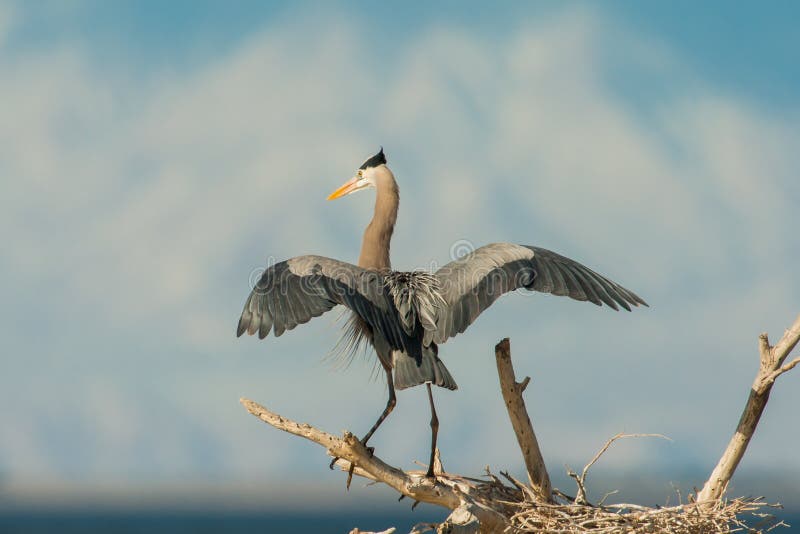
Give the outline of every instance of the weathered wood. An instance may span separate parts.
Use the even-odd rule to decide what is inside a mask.
[[[243,398],[239,400],[248,412],[276,428],[312,441],[326,448],[328,456],[340,458],[336,463],[344,470],[348,470],[351,464],[355,465],[354,474],[386,484],[405,496],[417,501],[438,505],[452,510],[467,509],[480,523],[481,532],[502,532],[508,523],[507,518],[479,495],[476,495],[476,485],[471,481],[463,477],[443,473],[432,479],[426,477],[423,471],[414,471],[406,472],[389,465],[370,452],[352,433],[345,432],[342,438],[305,424],[301,424],[280,415],[251,400]]]
[[[697,496],[698,502],[717,500],[724,494],[731,479],[746,450],[768,401],[775,379],[800,363],[800,357],[784,365],[785,360],[800,339],[800,315],[774,347],[770,347],[766,332],[759,336],[760,367],[752,386],[746,403],[735,432],[710,476]]]
[[[786,358],[800,339],[800,315],[775,347],[770,347],[765,333],[759,340],[761,365],[735,433],[725,452],[695,502],[672,509],[651,509],[634,505],[613,505],[630,511],[612,512],[586,504],[585,490],[568,504],[557,504],[554,500],[549,478],[522,395],[530,378],[517,382],[511,362],[509,340],[504,338],[495,348],[501,390],[526,464],[530,487],[503,473],[513,483],[513,487],[503,486],[495,476],[487,472],[490,482],[444,472],[438,466],[435,479],[426,477],[424,471],[403,471],[387,464],[372,454],[352,433],[346,432],[340,437],[283,417],[248,399],[239,400],[250,413],[276,428],[312,441],[324,447],[329,455],[340,459],[335,463],[344,471],[353,470],[353,474],[386,484],[416,502],[426,502],[453,510],[447,520],[438,526],[437,532],[490,533],[519,529],[534,531],[572,532],[584,528],[586,524],[604,524],[607,532],[629,532],[633,525],[640,531],[668,530],[674,526],[686,527],[687,519],[695,522],[702,531],[726,531],[740,514],[766,505],[761,501],[736,499],[727,503],[721,498],[755,430],[776,378],[800,364],[800,357],[784,365]],[[589,469],[615,440],[626,435],[617,435],[611,439],[585,467],[581,475],[574,474],[581,490]]]
[[[527,377],[521,382],[517,382],[511,361],[510,344],[509,338],[504,338],[495,347],[495,355],[502,394],[526,467],[530,483],[538,499],[544,502],[553,502],[551,483],[522,394],[531,379]]]

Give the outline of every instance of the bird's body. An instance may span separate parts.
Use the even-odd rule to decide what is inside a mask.
[[[381,417],[361,441],[366,442],[396,404],[395,390],[427,383],[432,413],[431,425],[433,432],[429,475],[433,475],[432,466],[438,425],[430,384],[453,390],[458,386],[439,357],[438,346],[466,329],[481,313],[504,293],[522,288],[610,306],[615,309],[647,304],[633,293],[579,263],[544,249],[507,243],[495,243],[479,248],[432,273],[391,271],[390,244],[399,206],[399,189],[381,150],[362,165],[356,176],[328,198],[333,199],[371,186],[376,189],[375,213],[364,233],[358,265],[318,256],[300,256],[274,265],[266,270],[248,298],[239,322],[237,335],[258,333],[263,339],[272,329],[276,337],[340,304],[352,310],[346,333],[351,346],[367,343],[372,346],[387,376],[389,400]]]

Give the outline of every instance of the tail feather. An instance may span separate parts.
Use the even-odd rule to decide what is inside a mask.
[[[421,358],[419,362],[414,358],[400,351],[395,351],[393,359],[394,367],[394,387],[399,390],[429,382],[435,385],[452,390],[458,389],[457,384],[443,363],[438,357],[438,351],[436,345],[432,345],[423,349]]]

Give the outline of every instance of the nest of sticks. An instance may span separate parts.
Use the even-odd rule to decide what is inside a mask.
[[[555,490],[556,498],[554,503],[542,503],[532,491],[530,487],[506,473],[500,475],[509,482],[505,483],[498,477],[487,471],[486,479],[476,484],[475,498],[479,495],[495,505],[501,504],[510,522],[504,531],[508,533],[591,533],[614,534],[656,533],[697,534],[745,532],[768,532],[776,528],[788,526],[769,512],[780,505],[767,504],[761,497],[722,499],[711,502],[688,502],[675,505],[650,507],[629,503],[609,504],[576,504],[576,499]],[[446,525],[418,525],[413,534],[421,533],[427,530],[447,531]]]

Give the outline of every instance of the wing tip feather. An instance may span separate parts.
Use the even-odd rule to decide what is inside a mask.
[[[244,332],[248,330],[249,326],[252,316],[252,314],[247,311],[244,311],[241,316],[238,323],[236,333],[237,338],[243,336]]]

